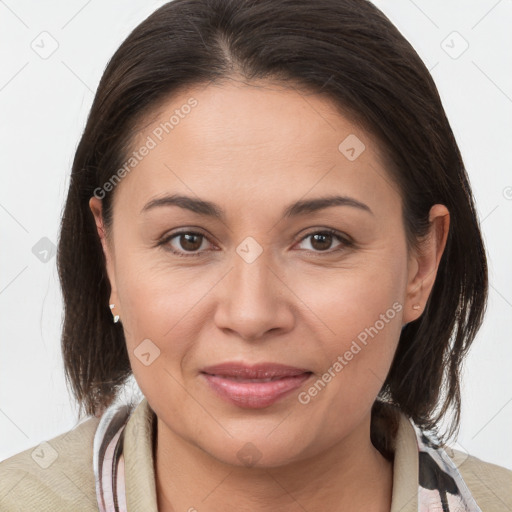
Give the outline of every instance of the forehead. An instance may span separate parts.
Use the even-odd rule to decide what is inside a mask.
[[[299,89],[266,82],[247,83],[232,81],[192,87],[173,95],[152,111],[151,115],[137,135],[137,142],[142,143],[147,135],[151,135],[159,146],[178,147],[198,159],[202,157],[232,155],[237,152],[264,152],[270,156],[281,156],[288,158],[298,154],[315,158],[328,152],[337,156],[341,140],[352,133],[366,142],[367,149],[378,159],[379,148],[361,128],[350,121],[337,105],[328,97]]]
[[[270,83],[249,84],[234,82],[221,84],[211,84],[189,88],[165,100],[144,122],[134,138],[131,150],[139,153],[136,164],[123,179],[121,185],[130,204],[142,206],[142,202],[162,193],[179,191],[204,196],[215,196],[233,202],[237,196],[241,202],[251,199],[257,201],[260,194],[268,201],[286,202],[312,190],[333,192],[333,186],[348,194],[375,195],[380,187],[391,194],[396,193],[380,157],[380,149],[369,134],[353,123],[326,97]]]

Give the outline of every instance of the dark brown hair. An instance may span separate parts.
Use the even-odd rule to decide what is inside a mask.
[[[247,81],[264,80],[325,95],[348,117],[375,137],[386,159],[389,175],[402,191],[404,227],[410,247],[418,242],[428,229],[428,215],[432,204],[445,204],[452,218],[447,242],[433,289],[421,318],[405,326],[389,373],[378,398],[394,404],[424,429],[435,430],[441,418],[453,409],[450,436],[458,429],[460,414],[460,371],[463,359],[481,324],[486,304],[488,287],[486,258],[472,195],[464,164],[432,77],[414,49],[380,10],[367,0],[175,0],[162,6],[132,31],[109,62],[102,77],[74,159],[69,189],[62,220],[57,260],[65,307],[62,342],[66,376],[82,413],[99,414],[113,399],[131,373],[122,325],[113,323],[108,305],[110,290],[102,249],[88,201],[96,189],[108,181],[123,164],[140,121],[173,94],[189,86],[222,82],[233,77]],[[111,226],[114,190],[103,197],[104,220],[108,230]]]

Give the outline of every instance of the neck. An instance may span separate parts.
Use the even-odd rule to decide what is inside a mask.
[[[226,510],[226,503],[233,510],[257,512],[268,512],[278,510],[285,512],[326,509],[334,511],[349,510],[364,510],[370,512],[389,512],[391,506],[392,484],[392,463],[383,457],[370,441],[370,414],[363,423],[349,438],[343,440],[323,453],[282,466],[265,468],[236,466],[225,464],[175,434],[158,420],[155,453],[156,488],[159,512],[174,512],[180,510],[219,512]]]

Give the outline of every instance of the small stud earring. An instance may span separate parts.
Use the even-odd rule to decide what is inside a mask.
[[[113,315],[113,321],[114,323],[118,323],[120,318],[119,315]],[[109,306],[112,311],[115,306],[115,304],[110,304]]]
[[[422,309],[421,308],[421,306],[419,304],[415,304],[411,307],[416,310]]]

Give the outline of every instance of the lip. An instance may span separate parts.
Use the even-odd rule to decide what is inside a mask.
[[[212,375],[235,378],[255,379],[276,378],[295,376],[311,371],[307,369],[300,368],[274,363],[262,363],[251,365],[239,362],[226,362],[224,363],[207,367],[202,369],[201,372]]]
[[[302,385],[312,374],[311,370],[273,363],[261,363],[254,365],[250,365],[238,362],[227,362],[218,365],[210,366],[201,370],[201,374],[207,382],[210,388],[220,397],[226,401],[243,408],[255,409],[268,407]]]

